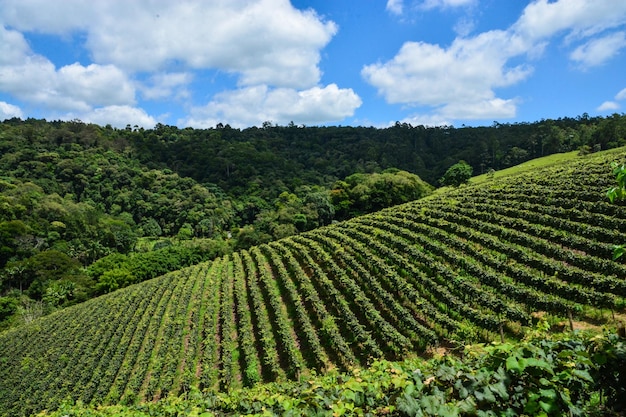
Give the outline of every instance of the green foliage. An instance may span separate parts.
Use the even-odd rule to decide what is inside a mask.
[[[587,144],[603,148],[620,145],[623,118],[546,121],[535,126],[499,125],[484,129],[422,128],[398,124],[388,129],[266,127],[241,131],[225,126],[200,131],[159,125],[153,130],[115,130],[74,122],[15,121],[0,124],[0,170],[0,249],[3,289],[20,303],[6,321],[27,323],[0,334],[0,408],[13,415],[59,406],[64,401],[132,404],[204,390],[234,390],[242,385],[295,378],[302,383],[315,371],[331,371],[329,390],[339,389],[351,377],[333,372],[405,357],[442,342],[451,347],[470,342],[519,339],[537,311],[546,311],[556,322],[571,315],[573,320],[598,319],[609,310],[622,311],[624,306],[626,266],[608,259],[614,239],[624,239],[625,206],[602,201],[602,193],[612,184],[607,161],[623,158],[623,151],[591,155],[566,167],[557,165],[478,187],[443,190],[443,197],[425,199],[322,228],[334,220],[404,202],[420,184],[418,176],[387,167],[394,166],[417,172],[424,178],[438,178],[451,162],[462,158],[482,172],[531,157]],[[519,379],[534,397],[514,396],[506,379],[483,378],[465,403],[454,386],[432,384],[452,399],[433,391],[412,399],[429,412],[454,413],[514,397],[531,413],[554,413],[553,407],[579,407],[578,399],[604,405],[604,398],[624,398],[619,367],[603,370],[609,388],[602,398],[553,396],[554,383],[585,383],[584,373],[559,382],[544,374],[537,391],[535,376],[547,369],[525,353],[508,346],[503,370]],[[251,406],[249,390],[239,398],[208,393],[197,412],[254,412],[299,413],[300,398],[272,392]],[[316,412],[359,413],[369,404],[368,388],[355,381],[344,391],[331,391]],[[88,297],[97,282],[102,293],[169,272],[176,271],[42,318],[43,314]],[[159,235],[174,245],[148,252],[134,252],[136,236]],[[397,413],[405,387],[394,383],[386,403],[370,410],[379,413]],[[187,405],[172,400],[163,404],[172,413]],[[80,270],[100,258],[87,277]],[[197,248],[198,236],[213,238]],[[372,396],[387,390],[373,384]],[[251,249],[230,254],[231,246]],[[459,366],[460,375],[478,377]],[[401,374],[386,367],[384,372],[400,378]],[[336,182],[336,191],[329,194],[327,188]],[[53,251],[63,254],[54,264]],[[303,397],[318,395],[317,387]]]
[[[353,174],[335,183],[330,195],[336,216],[339,220],[350,218],[362,214],[374,212],[382,209],[422,198],[432,193],[432,187],[417,176],[408,172],[395,169],[390,169],[381,173],[365,174]]]
[[[426,361],[415,359],[397,363],[378,360],[366,369],[355,369],[348,373],[332,372],[324,376],[308,376],[294,383],[268,384],[222,394],[192,392],[185,398],[170,398],[157,403],[128,407],[117,406],[93,408],[65,405],[54,413],[42,413],[41,416],[126,416],[185,415],[202,416],[225,415],[257,415],[340,416],[344,415],[481,416],[583,416],[603,415],[619,405],[615,401],[624,402],[618,396],[621,392],[625,376],[623,367],[626,356],[626,346],[615,334],[590,338],[575,336],[562,340],[538,340],[520,343],[468,346],[461,360],[452,354]],[[611,367],[619,369],[617,380],[607,380],[602,376]]]
[[[495,124],[491,127],[455,129],[451,127],[428,128],[398,123],[386,129],[343,127],[308,128],[268,125],[241,130],[221,125],[213,129],[182,129],[157,124],[154,129],[116,129],[73,121],[20,120],[16,118],[0,123],[0,172],[0,268],[10,284],[3,289],[28,290],[28,281],[16,279],[21,273],[14,267],[6,268],[9,262],[21,262],[43,251],[56,249],[86,266],[111,253],[132,253],[137,237],[231,238],[235,247],[245,248],[306,231],[357,215],[412,200],[429,193],[413,180],[421,178],[434,184],[453,160],[465,159],[475,170],[497,169],[542,155],[587,147],[595,151],[624,144],[624,117],[619,115],[594,119],[584,115],[575,119],[544,120],[527,124]],[[360,185],[337,182],[354,174]],[[283,200],[283,193],[297,197]],[[75,293],[89,294],[78,287]],[[336,183],[335,192],[328,192]]]
[[[613,169],[613,173],[616,178],[617,186],[610,188],[607,192],[607,197],[611,203],[624,200],[626,199],[626,165],[620,165],[616,163],[612,164]]]
[[[439,181],[442,186],[452,186],[457,187],[463,184],[467,183],[472,176],[473,172],[473,168],[468,164],[462,160],[457,163],[453,165],[447,170],[443,176]]]
[[[626,165],[622,164],[621,166],[616,163],[612,163],[613,170],[613,174],[616,176],[617,186],[610,188],[607,192],[607,198],[613,203],[620,201],[626,200]],[[626,253],[626,249],[625,245],[615,245],[613,252],[613,259],[615,260],[621,257]]]
[[[231,250],[225,242],[218,240],[209,240],[205,242],[195,241],[186,244],[170,245],[147,252],[139,252],[126,255],[116,253],[100,259],[87,268],[88,275],[96,282],[95,291],[99,294],[106,293],[165,274],[224,254]]]
[[[17,314],[27,324],[0,334],[0,408],[13,415],[57,407],[66,400],[97,404],[135,404],[205,390],[203,412],[227,413],[300,412],[439,414],[557,415],[561,412],[577,415],[602,407],[619,407],[624,394],[622,347],[614,339],[578,341],[573,333],[564,344],[543,333],[529,344],[516,345],[539,315],[549,319],[555,332],[581,321],[610,324],[606,311],[624,312],[626,266],[608,259],[613,240],[625,238],[626,208],[602,198],[613,177],[607,169],[612,159],[623,159],[623,150],[601,154],[482,185],[448,190],[442,198],[426,198],[219,257],[199,264],[193,253],[175,245],[143,254],[117,255],[95,264],[92,272],[106,290],[141,280],[188,262],[193,265],[37,319],[52,306],[42,302],[20,303]],[[431,347],[444,346],[453,352],[472,342],[484,342],[483,348],[464,351],[460,363],[450,355],[433,365],[384,365],[374,379],[340,373],[414,356]],[[280,211],[302,203],[299,195],[286,192],[276,203]],[[324,388],[307,384],[316,372],[329,372]],[[229,247],[223,242],[209,241],[205,251]],[[277,382],[242,391],[238,388],[259,382]],[[288,391],[270,391],[289,379]],[[51,300],[62,293],[51,286]]]
[[[17,309],[19,304],[18,300],[12,297],[0,297],[0,322],[4,320],[9,317],[15,313]]]

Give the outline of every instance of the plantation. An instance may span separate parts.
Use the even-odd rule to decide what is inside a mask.
[[[262,382],[300,380],[316,372],[350,371],[356,367],[412,357],[435,347],[458,348],[470,342],[519,340],[540,314],[557,321],[611,321],[626,309],[626,263],[612,260],[614,244],[626,242],[626,205],[608,202],[605,191],[615,183],[610,162],[624,162],[624,149],[584,157],[533,172],[461,187],[427,198],[226,255],[88,301],[0,334],[0,409],[5,416],[22,415],[59,407],[67,400],[98,404],[133,404],[196,391],[224,392]]]

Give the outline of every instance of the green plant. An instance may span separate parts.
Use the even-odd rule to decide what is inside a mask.
[[[447,170],[443,176],[439,181],[442,186],[452,186],[457,187],[463,184],[467,183],[472,176],[473,172],[473,168],[469,164],[462,160],[457,163],[453,165]]]
[[[607,197],[610,201],[612,203],[619,201],[622,201],[626,199],[626,164],[620,165],[614,162],[612,165],[613,169],[613,172],[616,177],[617,185],[611,188],[607,191]],[[613,259],[615,260],[623,256],[626,251],[626,245],[623,244],[619,245],[615,245],[613,249]]]

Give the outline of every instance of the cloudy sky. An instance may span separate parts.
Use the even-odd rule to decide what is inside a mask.
[[[397,121],[420,125],[490,125],[497,122],[531,122],[544,118],[573,117],[587,113],[592,116],[626,112],[626,0],[223,0],[0,0],[0,120],[11,117],[79,120],[122,127],[128,124],[151,128],[157,123],[206,129],[220,123],[238,127],[259,126],[266,121],[278,124],[387,126]]]

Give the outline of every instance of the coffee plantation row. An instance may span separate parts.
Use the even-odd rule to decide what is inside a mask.
[[[222,392],[263,382],[297,379],[313,371],[348,370],[380,359],[397,360],[440,346],[452,347],[474,342],[519,339],[541,311],[566,320],[607,317],[624,311],[626,304],[626,264],[611,259],[613,244],[626,242],[626,206],[608,202],[605,191],[614,182],[610,162],[625,159],[623,151],[589,157],[536,172],[456,189],[421,200],[225,256],[139,284],[56,313],[28,325],[0,334],[0,409],[7,417],[56,408],[66,401],[101,404],[134,404],[198,390]]]
[[[346,372],[328,372],[323,375],[311,375],[297,381],[257,385],[253,387],[233,390],[226,393],[190,391],[179,397],[170,397],[154,403],[90,407],[85,405],[65,403],[55,412],[46,412],[38,417],[159,417],[183,416],[187,417],[240,416],[360,416],[393,415],[447,417],[474,416],[575,416],[594,417],[615,415],[626,407],[626,341],[613,332],[602,335],[581,333],[562,335],[545,333],[547,323],[542,322],[520,342],[465,346],[461,355],[437,355],[431,359],[413,358],[399,362],[377,360],[365,368],[356,368]]]

